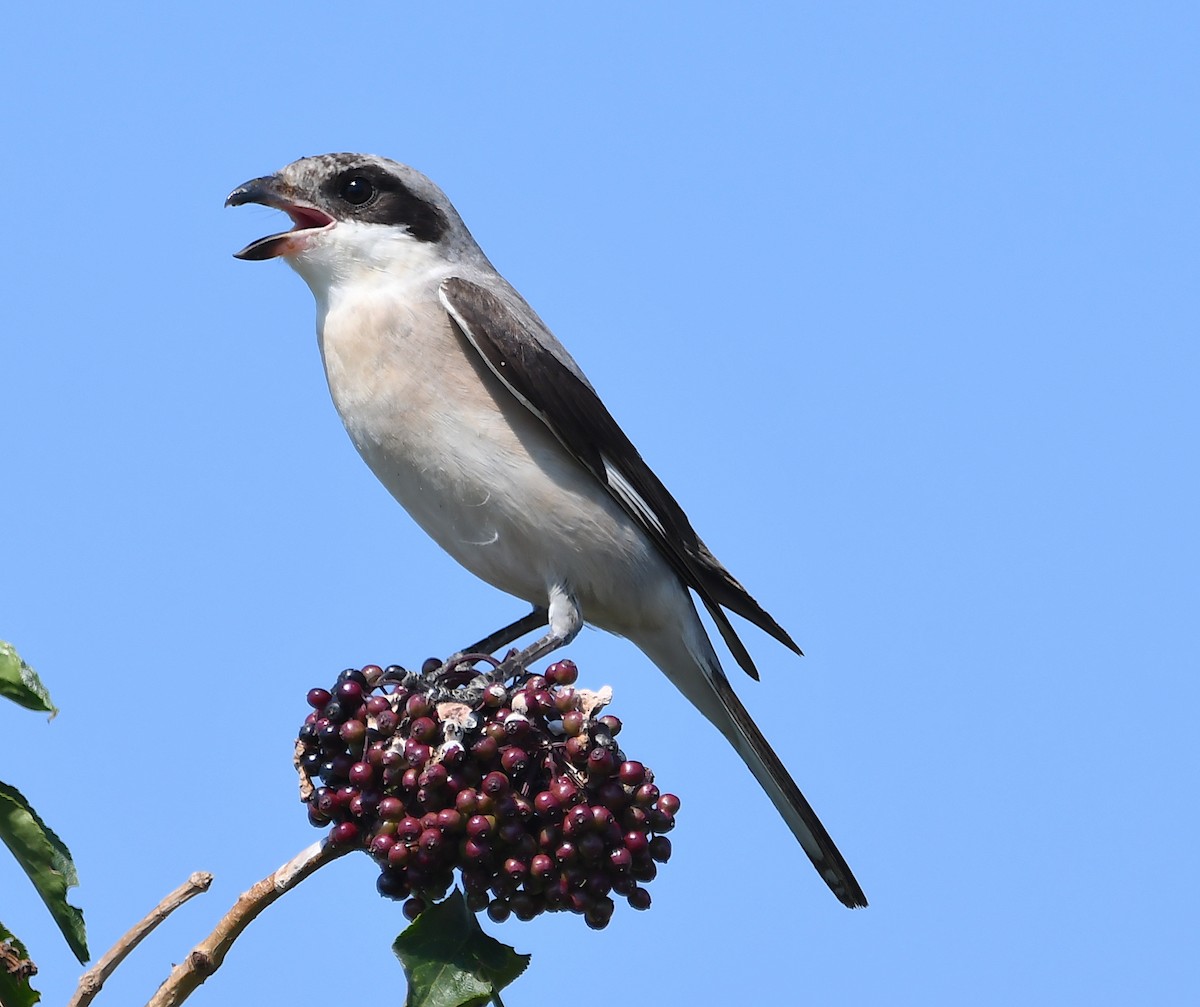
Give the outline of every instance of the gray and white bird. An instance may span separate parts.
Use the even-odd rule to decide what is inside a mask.
[[[757,680],[757,671],[725,612],[735,612],[799,654],[796,643],[708,551],[681,508],[624,434],[568,352],[516,290],[493,267],[441,189],[411,167],[372,155],[332,154],[305,158],[234,189],[225,205],[262,204],[288,213],[293,229],[257,240],[236,254],[244,260],[282,258],[304,278],[316,299],[318,340],[332,399],[356,448],[381,482],[435,541],[471,573],[528,603],[549,623],[546,635],[520,653],[527,662],[571,641],[586,622],[633,641],[731,743],[783,817],[831,890],[848,907],[866,906],[864,893],[822,824],[733,691],[693,603],[692,592],[703,603],[739,665]],[[528,617],[494,640],[512,641],[520,629],[532,628]]]

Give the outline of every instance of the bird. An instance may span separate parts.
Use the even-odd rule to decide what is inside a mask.
[[[799,655],[799,646],[710,552],[677,502],[628,439],[574,359],[520,294],[497,272],[442,189],[415,168],[372,154],[336,153],[300,158],[273,174],[254,178],[231,191],[225,206],[259,204],[285,212],[293,227],[252,242],[234,255],[241,260],[283,259],[307,284],[315,298],[318,342],[332,400],[355,447],[377,478],[434,541],[473,575],[534,607],[530,614],[488,638],[488,644],[508,643],[544,623],[546,633],[518,654],[523,666],[571,642],[585,622],[630,640],[720,732],[746,764],[835,896],[850,909],[868,904],[861,887],[822,823],[730,685],[692,596],[703,604],[737,664],[756,680],[759,673],[727,614],[736,613]]]

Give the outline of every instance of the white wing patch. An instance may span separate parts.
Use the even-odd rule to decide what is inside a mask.
[[[506,376],[492,361],[489,355],[482,350],[478,344],[478,338],[466,320],[453,304],[442,285],[438,289],[439,300],[449,315],[467,337],[483,362],[519,402],[540,419],[558,436],[557,432],[542,411],[538,409],[508,381]]]
[[[601,452],[605,475],[609,490],[626,509],[646,526],[653,529],[665,539],[669,537],[660,519],[653,509],[635,489],[619,469]],[[478,337],[449,297],[444,286],[439,286],[439,298],[444,308],[475,348],[486,365],[505,385],[510,393],[545,424],[566,447],[570,449],[549,417],[541,410],[537,408],[508,381],[506,375],[478,345]]]
[[[640,496],[617,467],[602,453],[601,457],[604,465],[605,473],[610,489],[618,498],[623,503],[646,524],[654,528],[661,535],[666,537],[666,531],[657,515],[647,502]]]

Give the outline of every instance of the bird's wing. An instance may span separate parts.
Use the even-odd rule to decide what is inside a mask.
[[[756,680],[758,672],[723,610],[727,609],[750,621],[797,653],[802,653],[793,640],[714,557],[697,535],[681,507],[641,457],[590,385],[546,344],[540,320],[520,317],[489,289],[459,276],[443,280],[438,295],[451,318],[501,382],[554,433],[567,450],[593,475],[644,530],[683,581],[695,591],[709,611],[739,665]]]

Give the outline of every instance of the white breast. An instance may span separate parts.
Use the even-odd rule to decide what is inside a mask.
[[[435,294],[442,275],[435,270],[402,283],[386,273],[372,281],[332,286],[319,306],[318,332],[331,394],[352,441],[382,483],[434,540],[469,570],[499,588],[535,604],[545,604],[548,584],[565,583],[576,593],[587,621],[629,636],[632,620],[655,619],[653,598],[660,590],[677,604],[678,583],[647,539],[589,472],[578,465],[546,427],[504,388],[450,321]],[[628,612],[630,591],[648,596],[645,613]]]

